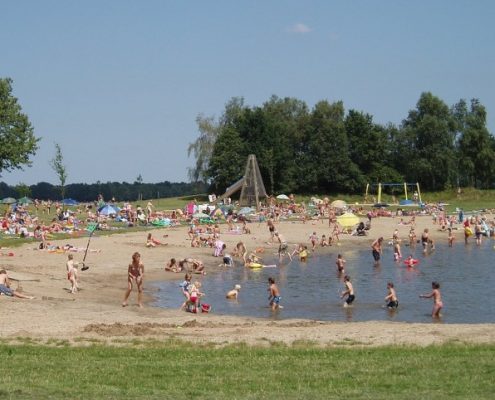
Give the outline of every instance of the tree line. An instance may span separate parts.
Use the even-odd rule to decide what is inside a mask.
[[[68,198],[72,198],[82,202],[91,202],[96,200],[101,193],[105,200],[110,200],[113,198],[117,201],[135,201],[145,199],[164,198],[169,197],[186,196],[201,193],[206,193],[207,187],[201,183],[188,183],[184,182],[174,183],[166,181],[158,183],[146,183],[136,182],[132,183],[122,182],[108,182],[104,183],[98,182],[90,184],[80,183],[69,184],[64,187],[64,195]],[[35,199],[44,200],[61,200],[62,198],[60,186],[51,184],[46,182],[41,182],[34,185],[29,185],[21,184],[14,186],[10,186],[3,182],[0,182],[0,200],[8,197],[19,198],[25,196]]]
[[[197,160],[189,172],[192,181],[204,182],[216,193],[221,193],[243,175],[248,154],[256,155],[267,191],[273,194],[282,192],[307,193],[362,193],[366,183],[391,182],[419,182],[423,190],[435,191],[458,187],[492,188],[495,184],[495,139],[486,127],[486,109],[476,98],[468,102],[462,99],[451,107],[428,91],[421,94],[416,106],[399,125],[375,123],[369,113],[353,110],[346,112],[342,101],[331,103],[325,100],[318,102],[311,110],[302,100],[273,96],[261,106],[246,106],[242,98],[231,98],[218,119],[201,115],[197,117],[199,136],[187,150]]]

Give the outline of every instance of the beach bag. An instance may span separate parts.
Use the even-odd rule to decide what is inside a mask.
[[[204,303],[202,304],[201,305],[201,312],[204,313],[209,313],[211,310],[211,305],[207,304],[208,303]]]

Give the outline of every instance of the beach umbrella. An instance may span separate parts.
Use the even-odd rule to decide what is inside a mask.
[[[281,200],[289,200],[289,197],[288,196],[284,194],[281,194],[275,197],[278,199]]]
[[[104,215],[118,214],[120,210],[120,208],[112,204],[106,204],[104,205],[98,209],[99,214]]]
[[[71,198],[65,198],[67,199],[64,199],[60,202],[64,205],[71,206],[73,206],[80,204],[75,200]]]
[[[4,204],[12,204],[17,202],[17,200],[16,199],[11,197],[7,197],[7,198],[2,199],[1,203]]]
[[[253,208],[249,207],[244,207],[240,209],[238,213],[240,215],[245,215],[250,214],[255,212],[255,210]]]
[[[345,201],[341,200],[336,200],[331,203],[331,207],[342,209],[347,207],[347,203]]]
[[[16,201],[20,204],[24,204],[24,205],[28,204],[32,204],[34,202],[31,199],[25,196],[21,198]]]
[[[350,213],[345,213],[337,217],[337,222],[343,227],[352,227],[360,222],[360,221],[359,217],[358,217],[352,213],[348,212]]]

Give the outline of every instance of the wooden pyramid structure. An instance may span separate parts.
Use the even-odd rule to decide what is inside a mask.
[[[253,205],[258,211],[261,197],[266,199],[267,195],[256,158],[255,154],[249,154],[246,165],[244,175],[241,179],[226,189],[226,192],[217,200],[220,200],[229,197],[240,189],[241,191],[239,200],[239,204],[241,207],[248,206],[252,207]]]

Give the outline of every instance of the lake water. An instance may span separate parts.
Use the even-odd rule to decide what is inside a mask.
[[[486,238],[481,246],[457,242],[452,249],[446,245],[438,243],[434,252],[424,255],[420,244],[413,249],[402,245],[404,257],[412,253],[419,261],[417,268],[406,268],[402,261],[398,263],[394,262],[392,247],[388,245],[384,250],[380,267],[374,267],[371,251],[338,247],[314,253],[305,263],[295,260],[289,263],[287,259],[279,267],[254,270],[240,266],[205,276],[202,280],[205,297],[203,301],[212,305],[212,311],[217,314],[258,317],[272,319],[301,318],[315,320],[342,321],[360,321],[379,320],[409,322],[431,322],[432,299],[418,299],[419,294],[431,292],[431,282],[435,280],[440,282],[444,307],[441,320],[446,323],[495,323],[495,268],[494,264],[495,254],[494,241]],[[177,281],[156,282],[152,284],[160,290],[153,292],[156,297],[155,306],[169,308],[178,308],[184,300],[179,285],[183,279],[183,274],[177,274]],[[356,299],[352,307],[344,308],[339,294],[344,288],[342,277],[337,274],[335,262],[338,251],[346,260],[346,272],[351,278],[355,291]],[[272,275],[281,291],[283,309],[273,312],[268,306],[267,280]],[[386,294],[386,285],[388,281],[394,282],[399,300],[399,308],[394,312],[383,307]],[[227,300],[224,295],[237,283],[243,286],[238,300]],[[277,259],[265,259],[266,264],[278,263]]]

